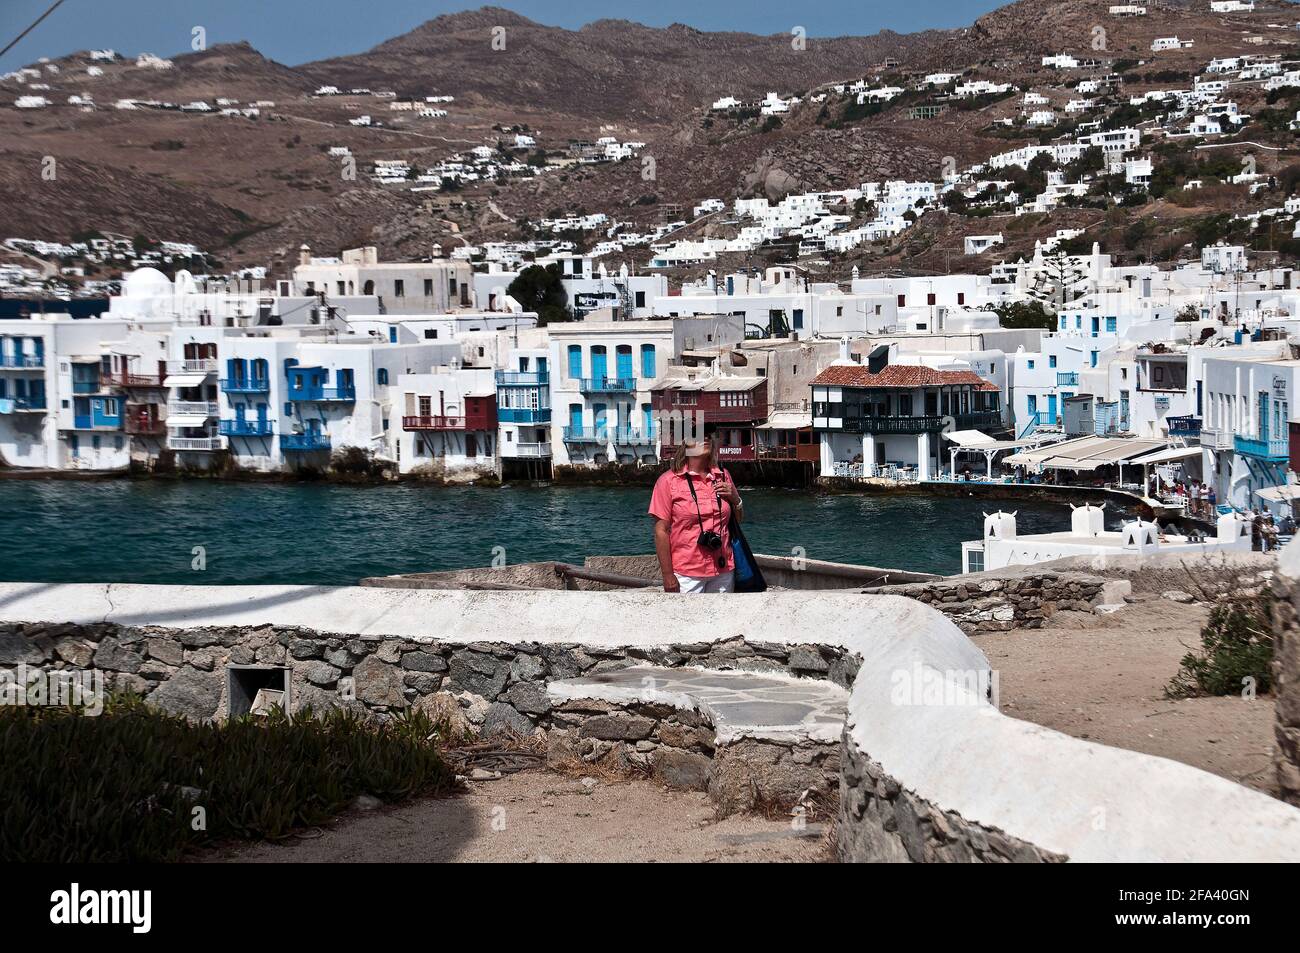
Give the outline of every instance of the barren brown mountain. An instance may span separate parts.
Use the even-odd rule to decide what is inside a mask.
[[[48,82],[50,108],[18,111],[11,103],[28,89],[11,79],[0,83],[0,235],[64,240],[91,230],[196,242],[227,264],[284,264],[303,241],[326,254],[359,242],[377,243],[387,255],[425,255],[430,244],[519,237],[520,223],[559,211],[603,211],[626,222],[654,222],[675,206],[758,193],[776,197],[794,188],[838,188],[900,176],[937,179],[945,158],[968,164],[1015,145],[1016,139],[989,133],[992,120],[1015,113],[1016,103],[1005,100],[920,121],[901,108],[842,121],[838,113],[806,101],[776,124],[709,115],[708,104],[724,94],[751,100],[769,91],[804,95],[825,84],[869,77],[889,81],[943,69],[1028,86],[1059,84],[1061,76],[1040,66],[1042,54],[1067,51],[1111,61],[1147,61],[1152,37],[1175,34],[1196,41],[1194,49],[1160,56],[1158,67],[1169,75],[1190,74],[1212,57],[1245,52],[1294,52],[1294,30],[1267,29],[1270,20],[1295,23],[1287,4],[1261,2],[1256,14],[1212,15],[1206,3],[1148,2],[1148,17],[1122,21],[1108,15],[1109,0],[1019,0],[960,30],[811,39],[799,50],[789,34],[706,33],[677,24],[663,29],[605,19],[575,31],[546,26],[497,7],[441,17],[363,53],[290,67],[270,61],[243,42],[174,57],[172,69],[152,69],[121,59],[91,77],[87,54],[63,57]],[[424,166],[480,144],[495,148],[512,127],[526,127],[552,155],[570,140],[608,135],[645,142],[656,173],[647,179],[639,162],[584,166],[436,195],[374,184],[366,173],[376,159],[400,159]],[[394,92],[399,96],[454,95],[445,118],[420,121],[388,110],[388,101],[367,94],[312,97],[321,85]],[[218,98],[268,103],[254,120],[170,108],[115,109],[118,100],[215,103]],[[958,224],[945,221],[917,231],[937,250],[959,242]],[[349,179],[329,149],[346,145],[356,157],[358,174]],[[71,96],[92,96],[97,108],[88,112],[66,101]],[[383,124],[364,128],[349,122],[368,113]],[[1150,63],[1126,74],[1137,89]],[[46,156],[58,163],[54,179],[42,175]]]

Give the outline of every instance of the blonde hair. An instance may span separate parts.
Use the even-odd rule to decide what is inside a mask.
[[[676,448],[672,463],[672,472],[680,472],[686,464],[687,457],[686,452],[688,442],[684,439]],[[705,436],[694,442],[707,442],[709,446],[709,451],[707,455],[709,470],[718,468],[717,449],[712,437]]]

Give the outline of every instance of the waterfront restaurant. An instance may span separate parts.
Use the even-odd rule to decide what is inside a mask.
[[[674,368],[675,376],[665,376],[650,386],[651,404],[656,420],[661,422],[661,456],[671,458],[684,431],[683,422],[690,418],[703,428],[703,434],[712,438],[720,462],[756,460],[755,430],[768,416],[767,379],[755,376],[730,376],[707,372],[689,372],[680,376],[680,369]]]
[[[909,481],[933,479],[939,472],[940,434],[947,430],[1003,431],[999,387],[970,371],[939,370],[916,365],[886,365],[873,359],[868,365],[838,362],[824,369],[812,382],[812,426],[819,433],[822,477],[881,478]]]
[[[1012,454],[1003,459],[1003,465],[1023,468],[1028,472],[1050,474],[1054,482],[1093,483],[1100,481],[1111,482],[1138,490],[1144,489],[1136,480],[1144,475],[1140,459],[1168,447],[1168,440],[1127,437],[1111,437],[1090,435]],[[1068,475],[1062,480],[1062,471]]]

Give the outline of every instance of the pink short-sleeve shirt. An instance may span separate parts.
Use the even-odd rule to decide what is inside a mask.
[[[687,482],[687,471],[667,471],[658,478],[654,487],[648,512],[653,518],[668,520],[670,532],[670,549],[673,571],[681,575],[696,577],[712,577],[734,569],[734,559],[731,551],[728,527],[732,506],[725,500],[719,500],[714,486],[724,476],[724,471],[715,468],[704,476],[691,474],[699,504],[699,516]],[[709,551],[698,544],[701,528],[701,516],[704,530],[716,532],[723,538],[722,551]],[[725,561],[719,566],[719,558]]]

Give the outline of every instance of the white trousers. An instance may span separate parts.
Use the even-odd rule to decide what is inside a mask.
[[[675,573],[682,593],[723,593],[732,592],[734,588],[734,571],[727,571],[715,576],[695,577]]]

